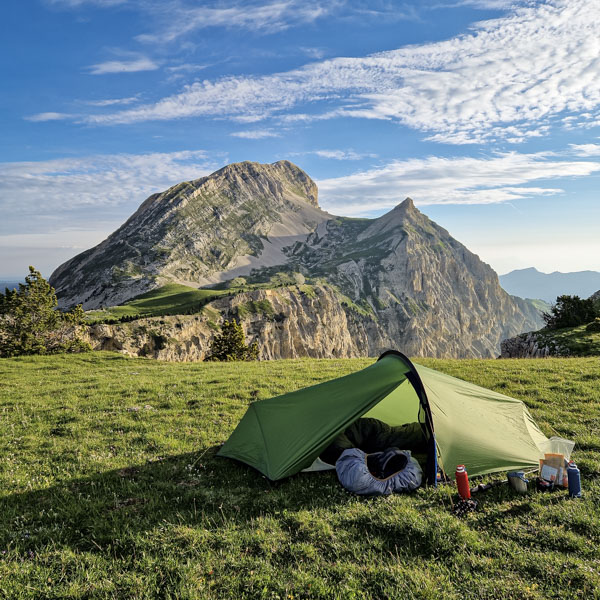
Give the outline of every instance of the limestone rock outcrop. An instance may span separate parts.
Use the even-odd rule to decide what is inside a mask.
[[[218,299],[206,305],[199,314],[146,318],[126,323],[93,325],[87,330],[86,339],[94,349],[118,351],[130,356],[140,356],[172,361],[191,361],[204,359],[219,325],[226,319],[236,318],[242,323],[248,343],[259,341],[260,360],[303,357],[324,358],[332,357],[347,358],[377,354],[392,347],[389,339],[381,334],[372,318],[344,308],[338,292],[329,285],[258,290],[240,294],[231,299]]]
[[[541,358],[567,356],[570,354],[568,349],[561,346],[552,340],[547,339],[537,332],[529,332],[515,337],[506,339],[501,342],[501,351],[500,358]]]

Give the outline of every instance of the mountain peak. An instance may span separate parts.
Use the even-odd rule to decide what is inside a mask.
[[[413,217],[420,214],[420,212],[415,206],[413,201],[409,196],[406,199],[397,205],[387,214],[391,217],[397,217],[404,218],[408,216]]]
[[[401,208],[405,210],[414,210],[415,208],[412,198],[408,197],[395,208]]]
[[[318,189],[314,181],[298,166],[287,160],[281,160],[270,164],[247,161],[230,164],[210,175],[205,179],[213,179],[222,177],[233,183],[242,185],[253,180],[260,185],[273,191],[277,188],[287,187],[310,204],[318,208]]]
[[[99,245],[78,255],[58,268],[50,278],[62,305],[83,304],[86,309],[109,303],[119,303],[167,281],[198,285],[220,282],[222,274],[235,271],[237,275],[247,275],[254,267],[286,264],[288,258],[283,249],[296,241],[303,241],[321,223],[330,219],[331,215],[319,209],[317,185],[303,170],[286,159],[270,164],[246,161],[227,165],[208,176],[178,184],[161,193],[151,195],[122,226]]]
[[[406,199],[391,210],[374,220],[370,226],[365,231],[360,234],[360,239],[366,239],[367,237],[392,231],[396,228],[404,226],[407,223],[413,224],[421,221],[426,218],[414,205],[413,201],[409,196]]]

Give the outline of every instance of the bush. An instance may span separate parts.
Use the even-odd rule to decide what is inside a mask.
[[[578,326],[592,321],[595,317],[600,316],[593,300],[589,299],[582,299],[578,296],[563,295],[559,296],[549,312],[542,315],[548,329],[555,329]]]
[[[70,312],[61,312],[56,309],[58,303],[54,290],[34,267],[30,266],[29,272],[24,284],[19,284],[19,289],[11,290],[6,289],[4,294],[0,294],[0,357],[8,357],[21,355],[42,354],[61,352],[76,352],[90,350],[90,346],[77,336],[84,319],[84,313],[80,304]]]
[[[258,344],[255,340],[249,347],[246,343],[242,325],[234,320],[230,321],[226,320],[221,327],[221,333],[216,335],[212,340],[209,353],[205,359],[209,361],[234,361],[257,360],[258,356]]]
[[[586,326],[586,331],[591,332],[600,332],[600,318],[597,317],[597,318]]]

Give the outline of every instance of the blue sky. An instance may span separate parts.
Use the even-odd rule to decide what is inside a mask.
[[[295,0],[201,2],[197,0],[19,0],[3,7],[0,113],[0,278],[22,277],[31,263],[48,276],[61,262],[102,240],[125,220],[148,195],[183,180],[204,176],[230,162],[292,160],[319,184],[321,206],[336,215],[379,216],[410,195],[419,208],[501,273],[533,265],[543,271],[600,270],[600,202],[600,3],[587,0],[510,1],[506,0],[345,1]]]

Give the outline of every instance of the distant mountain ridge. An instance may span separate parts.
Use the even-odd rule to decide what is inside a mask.
[[[576,295],[582,298],[586,298],[600,289],[600,272],[592,271],[586,271],[562,273],[557,271],[547,274],[532,267],[527,269],[514,270],[499,277],[501,286],[510,294],[525,298],[543,299],[547,302],[555,302],[557,297],[561,295]]]
[[[127,222],[102,243],[61,265],[49,278],[63,306],[82,302],[87,309],[118,303],[171,281],[199,287],[229,280],[242,275],[250,281],[268,281],[280,271],[304,277],[321,303],[297,296],[309,292],[299,287],[291,288],[278,313],[281,325],[268,327],[270,339],[258,342],[289,350],[272,352],[267,357],[302,356],[302,348],[313,347],[306,338],[325,334],[317,327],[293,327],[295,340],[272,340],[287,333],[286,318],[309,323],[325,323],[331,317],[361,338],[347,346],[346,355],[375,355],[389,347],[400,348],[408,354],[425,356],[486,357],[498,355],[501,340],[542,326],[539,312],[529,302],[509,296],[500,286],[496,273],[447,232],[416,209],[410,197],[378,219],[356,219],[332,216],[319,208],[317,187],[307,174],[287,160],[268,165],[246,162],[229,165],[207,177],[182,183],[147,199]],[[253,331],[266,331],[262,323],[272,317],[254,315]],[[235,301],[221,300],[215,306],[222,316]],[[287,310],[287,302],[303,309]],[[260,295],[260,302],[272,301]]]

